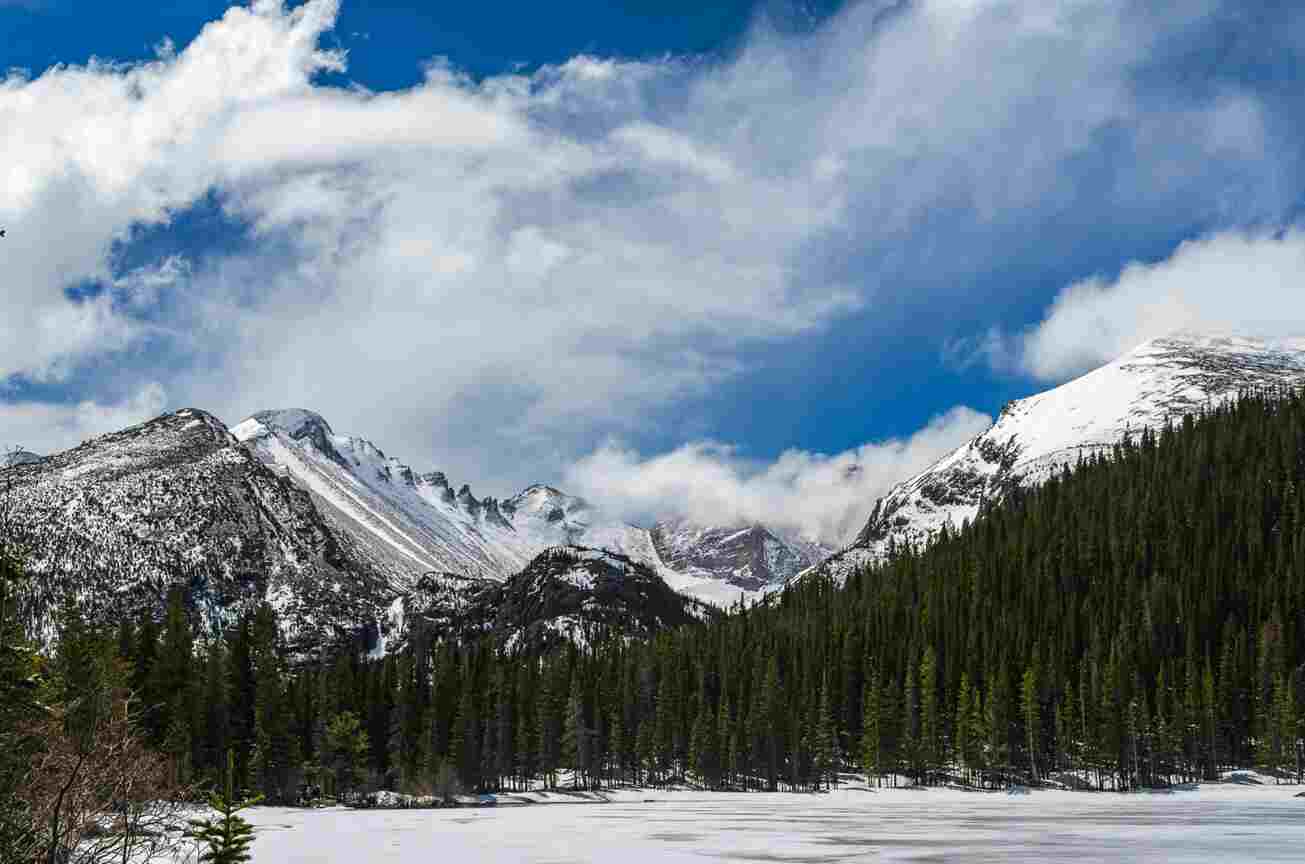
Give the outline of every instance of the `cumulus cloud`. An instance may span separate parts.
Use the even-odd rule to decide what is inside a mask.
[[[64,289],[85,281],[113,282],[109,258],[115,242],[129,240],[132,226],[163,223],[201,197],[230,171],[213,158],[213,137],[229,118],[276,98],[289,99],[304,91],[314,73],[343,67],[341,56],[316,48],[317,39],[335,17],[335,3],[316,2],[287,11],[279,3],[260,0],[250,9],[232,8],[221,21],[210,24],[182,54],[165,48],[157,61],[125,67],[97,60],[87,67],[55,67],[34,80],[12,71],[0,84],[0,220],[7,228],[3,265],[5,315],[0,318],[0,380],[19,374],[42,380],[62,380],[76,364],[97,356],[113,356],[148,334],[107,292],[88,299],[69,298]]]
[[[60,382],[84,367],[119,365],[233,421],[258,408],[303,404],[419,463],[437,464],[502,490],[557,473],[599,439],[665,425],[678,403],[764,361],[764,351],[810,338],[854,312],[908,302],[968,303],[961,276],[987,269],[993,245],[1091,190],[1125,222],[1177,210],[1218,221],[1232,204],[1272,214],[1283,176],[1259,176],[1279,144],[1257,98],[1231,85],[1160,105],[1139,91],[1137,71],[1167,39],[1209,16],[1213,0],[1154,15],[1127,1],[858,2],[810,35],[779,35],[760,24],[737,55],[719,63],[673,58],[642,62],[583,57],[530,74],[471,80],[436,58],[417,87],[386,93],[323,84],[322,73],[348,72],[344,54],[321,47],[339,12],[336,0],[262,1],[229,10],[186,46],[163,45],[152,63],[56,67],[33,79],[13,74],[0,85],[0,218],[10,229],[3,274],[7,313],[0,321],[0,375]],[[236,251],[151,263],[132,276],[114,272],[112,252],[143,225],[162,225],[210,197],[248,241]],[[1114,161],[1108,184],[1080,169],[1105,140],[1134,158]],[[91,279],[115,288],[92,297],[68,297],[66,287]],[[967,245],[950,235],[959,222],[980,236]],[[149,313],[153,296],[167,296],[165,317]],[[895,288],[904,273],[917,279],[910,291]]]
[[[977,347],[977,353],[999,369],[1013,369],[1047,381],[1063,381],[1098,367],[1152,339],[1180,330],[1226,332],[1269,337],[1305,333],[1305,231],[1293,229],[1274,233],[1225,232],[1182,243],[1168,258],[1156,263],[1131,263],[1115,279],[1091,278],[1071,284],[1058,294],[1042,321],[1022,334],[989,333]]]
[[[600,448],[569,468],[567,484],[607,510],[636,522],[673,517],[684,518],[704,524],[750,524],[756,522],[834,547],[847,544],[866,520],[873,505],[895,483],[917,473],[986,429],[992,421],[990,417],[962,406],[932,420],[926,427],[907,438],[873,442],[832,456],[791,449],[770,464],[759,464],[740,458],[736,448],[712,442],[689,443],[671,452],[647,457],[613,443]]]
[[[167,403],[166,391],[156,382],[151,382],[136,393],[120,401],[106,404],[90,400],[66,405],[37,402],[0,403],[0,452],[19,447],[43,456],[75,446],[90,438],[143,422],[160,414]]]

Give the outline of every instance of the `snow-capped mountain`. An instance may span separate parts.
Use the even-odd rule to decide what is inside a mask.
[[[924,543],[946,524],[958,527],[1017,485],[1035,484],[1083,458],[1109,451],[1113,445],[1144,428],[1157,428],[1248,390],[1305,386],[1305,338],[1268,341],[1242,337],[1180,333],[1144,344],[1115,361],[1056,388],[1007,404],[991,427],[920,474],[895,486],[876,504],[870,518],[851,546],[817,566],[840,580],[855,569],[885,557],[891,548]]]
[[[477,498],[465,484],[456,489],[441,472],[417,473],[364,438],[336,434],[322,416],[303,410],[262,412],[229,430],[215,416],[187,408],[44,458],[24,452],[8,454],[0,483],[5,521],[32,574],[23,605],[31,629],[50,637],[54,608],[71,595],[105,618],[160,609],[171,587],[186,588],[199,630],[213,632],[256,603],[268,600],[280,611],[292,641],[308,644],[330,637],[380,631],[404,602],[416,602],[431,580],[456,583],[462,593],[480,595],[485,585],[507,585],[549,549],[582,545],[639,566],[637,576],[655,575],[666,592],[678,592],[723,606],[766,586],[767,572],[781,580],[809,550],[757,528],[744,531],[704,530],[677,523],[677,533],[650,530],[605,517],[585,501],[548,486],[534,485],[509,499]],[[637,596],[626,610],[637,622]],[[675,563],[664,561],[658,541]]]
[[[680,519],[660,521],[651,530],[652,541],[661,560],[670,568],[681,573],[720,581],[751,591],[761,591],[783,583],[799,572],[827,558],[831,550],[816,543],[789,536],[782,536],[759,524],[721,527],[705,526]]]
[[[30,576],[20,597],[24,618],[34,634],[49,641],[57,607],[71,597],[99,622],[161,610],[170,589],[185,589],[198,631],[216,633],[242,611],[266,600],[276,608],[293,648],[365,634],[368,647],[383,650],[407,637],[412,623],[448,634],[489,634],[513,646],[590,638],[603,631],[638,634],[691,622],[709,613],[703,604],[672,589],[656,568],[614,551],[573,546],[569,538],[591,535],[613,546],[633,538],[642,554],[655,554],[647,533],[628,525],[591,524],[588,505],[547,486],[533,486],[506,502],[476,498],[464,487],[455,494],[440,474],[419,477],[363,439],[335,435],[325,421],[310,412],[261,413],[231,433],[215,416],[187,408],[44,459],[13,461],[0,477],[2,524],[21,551]],[[444,561],[461,568],[453,573],[432,572]]]
[[[7,524],[31,574],[23,604],[31,630],[49,637],[56,606],[71,595],[105,620],[160,607],[170,587],[181,585],[188,591],[201,629],[211,632],[248,605],[268,599],[281,612],[293,639],[316,640],[376,620],[393,596],[392,585],[353,548],[349,538],[331,531],[304,490],[269,470],[230,434],[217,417],[189,408],[88,442],[72,450],[5,468],[2,484]]]
[[[651,530],[608,517],[586,501],[545,485],[534,485],[508,499],[477,498],[465,483],[456,490],[443,472],[420,473],[364,438],[336,433],[324,418],[308,410],[261,411],[233,428],[232,433],[272,470],[293,480],[312,495],[328,524],[352,538],[371,564],[401,585],[413,585],[424,573],[444,572],[500,581],[520,571],[546,549],[574,544],[604,549],[650,567],[677,590],[722,605],[764,589],[782,585],[789,576],[823,558],[827,551],[813,544],[780,537],[760,526],[731,528],[696,526],[683,521],[663,522]]]

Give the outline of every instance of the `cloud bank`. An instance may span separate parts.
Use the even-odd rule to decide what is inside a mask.
[[[1209,222],[1274,217],[1284,206],[1286,138],[1256,95],[1233,82],[1161,99],[1138,83],[1155,54],[1220,9],[1213,0],[1158,14],[1126,1],[858,2],[811,34],[779,35],[760,22],[737,55],[721,61],[685,57],[631,62],[581,56],[530,75],[507,74],[475,82],[433,57],[419,86],[389,93],[323,83],[325,73],[347,74],[347,55],[322,47],[339,14],[335,0],[235,6],[186,46],[163,45],[152,63],[54,67],[34,79],[13,73],[0,84],[0,219],[11,231],[3,248],[6,315],[0,319],[0,379],[82,390],[94,404],[124,405],[152,381],[165,387],[170,405],[199,404],[234,422],[258,408],[306,405],[416,463],[442,467],[499,492],[557,475],[609,436],[674,439],[679,405],[866,310],[1001,307],[966,290],[1011,241],[1068,209],[1108,210],[1120,226],[1148,224],[1178,210]],[[143,234],[166,229],[209,200],[221,209],[220,236],[195,236],[186,251],[124,267]],[[823,534],[838,516],[783,517]],[[891,324],[892,315],[866,316],[866,341]],[[732,464],[729,450],[692,451]],[[11,422],[11,406],[0,408],[0,437]]]
[[[74,447],[91,438],[128,427],[158,416],[167,407],[167,397],[162,385],[151,383],[122,401],[106,404],[90,400],[72,404],[55,404],[25,401],[13,402],[0,407],[0,453],[19,447],[30,452],[46,455]]]
[[[1064,381],[1104,364],[1150,340],[1181,330],[1228,332],[1269,337],[1305,333],[1305,233],[1297,228],[1275,233],[1226,232],[1181,244],[1168,259],[1152,264],[1132,262],[1114,279],[1092,278],[1073,283],[1060,292],[1039,324],[1013,337],[994,330],[980,345],[977,351],[998,369],[1014,369],[1048,382]]]
[[[664,454],[648,457],[614,444],[605,445],[571,467],[566,478],[568,487],[629,520],[646,524],[656,519],[678,517],[709,525],[761,523],[835,548],[847,544],[866,521],[875,501],[900,480],[916,474],[988,428],[992,418],[967,408],[957,408],[939,417],[908,438],[873,442],[833,456],[790,449],[771,464],[759,465],[739,457],[735,448],[712,442],[691,443]]]

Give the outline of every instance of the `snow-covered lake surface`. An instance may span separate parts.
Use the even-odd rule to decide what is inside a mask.
[[[1210,787],[1164,794],[1102,794],[1044,791],[1018,795],[940,790],[843,790],[826,795],[670,793],[621,792],[608,804],[564,803],[482,809],[382,811],[256,809],[250,818],[258,827],[253,864],[465,862],[548,864],[591,861],[618,864],[653,862],[852,862],[856,861],[1025,862],[1261,862],[1305,860],[1305,800],[1293,797],[1302,787]]]

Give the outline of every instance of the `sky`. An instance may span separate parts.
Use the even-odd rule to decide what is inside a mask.
[[[837,546],[851,537],[884,491],[981,431],[1005,402],[1066,381],[1176,328],[1275,334],[1305,330],[1305,108],[1300,97],[1305,9],[1288,1],[966,0],[431,4],[321,0],[292,3],[0,1],[0,293],[0,443],[46,453],[183,406],[204,408],[232,425],[258,409],[306,406],[421,470],[439,469],[481,494],[508,495],[532,482],[555,482],[637,522],[666,516],[766,522]]]

